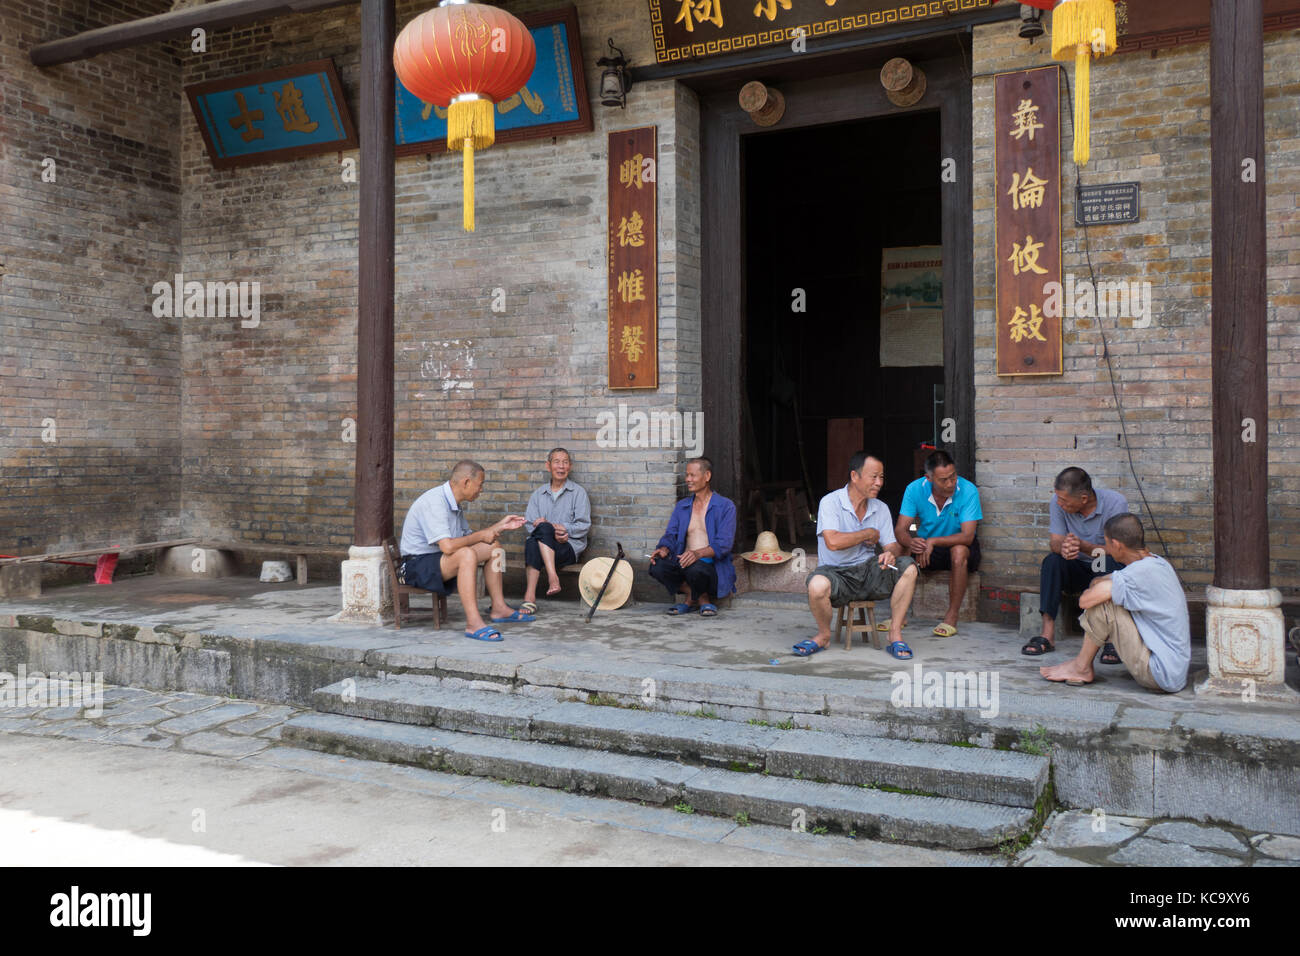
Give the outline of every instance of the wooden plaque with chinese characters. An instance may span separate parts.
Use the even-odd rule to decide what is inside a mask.
[[[657,183],[656,126],[612,132],[608,138],[608,349],[609,387],[613,389],[657,388],[657,267],[656,234]]]
[[[998,376],[1057,375],[1063,374],[1060,218],[1060,204],[1059,67],[1051,66],[995,76],[995,189],[996,363]],[[1054,297],[1049,283],[1056,283]]]

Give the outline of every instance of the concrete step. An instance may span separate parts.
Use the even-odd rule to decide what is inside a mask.
[[[1034,808],[1048,780],[1049,762],[1045,757],[1022,753],[818,731],[785,729],[696,716],[569,702],[497,691],[449,687],[432,678],[406,677],[395,679],[349,679],[315,691],[311,704],[320,712],[652,757],[744,771],[765,771],[768,775],[846,784],[881,786],[982,803]]]
[[[671,804],[729,817],[744,813],[753,822],[812,829],[826,827],[861,836],[922,845],[964,849],[991,847],[1026,832],[1032,824],[1033,810],[989,804],[691,766],[668,760],[325,713],[301,715],[284,724],[282,742],[325,752],[544,786],[660,805]]]

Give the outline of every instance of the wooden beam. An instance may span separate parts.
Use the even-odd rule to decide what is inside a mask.
[[[106,52],[145,43],[191,35],[192,30],[199,27],[210,30],[242,25],[277,16],[313,11],[357,2],[357,0],[217,0],[207,4],[99,28],[71,36],[39,44],[31,50],[30,59],[37,67],[47,67],[91,57]]]
[[[1269,588],[1269,549],[1267,504],[1268,406],[1266,315],[1266,231],[1262,0],[1214,0],[1211,12],[1211,301],[1213,477],[1214,481],[1214,585],[1224,589],[1251,590]]]
[[[354,544],[364,547],[380,546],[393,531],[394,393],[394,252],[395,246],[394,147],[395,72],[391,60],[396,35],[394,0],[361,0],[361,79],[359,91],[360,149],[359,267],[358,284],[357,425],[354,509]]]

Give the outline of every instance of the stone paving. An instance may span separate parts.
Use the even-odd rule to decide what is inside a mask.
[[[106,687],[100,703],[66,706],[0,706],[0,732],[91,741],[97,743],[182,751],[239,760],[276,748],[286,756],[300,752],[279,742],[284,723],[305,710],[289,706],[182,692],[156,692],[132,687]],[[1073,811],[1059,811],[1050,817],[1039,836],[1011,862],[1019,866],[1300,866],[1300,838],[1182,821],[1141,819]],[[68,701],[67,688],[49,680],[31,680],[25,700]],[[944,851],[947,864],[963,859],[976,865],[1001,862],[987,853]],[[624,803],[606,800],[611,821],[618,818]],[[377,773],[391,769],[384,765],[374,765]]]

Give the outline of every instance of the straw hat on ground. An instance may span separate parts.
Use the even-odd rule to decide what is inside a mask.
[[[793,556],[791,552],[781,550],[777,536],[773,532],[765,531],[760,533],[756,541],[755,549],[742,555],[745,560],[760,564],[780,564],[790,560]]]
[[[585,563],[579,577],[579,591],[584,604],[589,607],[594,603],[615,559],[610,557],[597,557]],[[619,608],[626,603],[631,593],[633,581],[633,571],[629,562],[621,559],[616,570],[611,578],[599,605],[599,610],[610,610]]]

